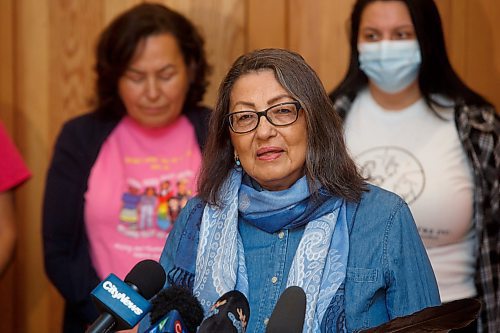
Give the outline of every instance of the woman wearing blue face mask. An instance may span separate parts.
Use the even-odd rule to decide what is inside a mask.
[[[443,302],[470,297],[479,297],[483,303],[480,319],[462,332],[500,332],[500,263],[498,259],[500,255],[500,169],[499,118],[491,104],[466,86],[452,69],[446,53],[441,21],[435,3],[431,0],[358,0],[354,6],[351,18],[351,57],[348,72],[340,84],[330,95],[344,120],[347,145],[362,173],[373,183],[397,193],[408,202],[433,266]]]

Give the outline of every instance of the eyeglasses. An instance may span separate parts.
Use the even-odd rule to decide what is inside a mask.
[[[263,115],[273,126],[286,126],[295,122],[298,118],[299,111],[302,109],[301,103],[297,101],[287,102],[274,105],[263,111],[258,112],[256,111],[242,111],[231,113],[226,116],[229,122],[229,126],[233,132],[240,134],[251,132],[257,128],[260,122],[260,119]]]

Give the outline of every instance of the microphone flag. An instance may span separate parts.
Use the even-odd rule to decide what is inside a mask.
[[[148,313],[151,308],[151,304],[130,286],[126,283],[122,281],[115,275],[112,272],[108,277],[101,282],[91,293],[96,305],[100,312],[113,313],[116,320],[117,327],[132,328]]]
[[[152,327],[145,331],[145,333],[191,333],[188,332],[179,312],[175,309],[170,311],[167,315]]]
[[[91,296],[96,306],[101,313],[99,316],[86,331],[86,333],[104,333],[132,328],[145,316],[152,307],[148,300],[159,291],[160,291],[166,280],[166,275],[162,266],[154,260],[146,259],[137,263],[127,275],[123,281],[119,279],[116,275],[111,274],[105,279],[91,292]]]

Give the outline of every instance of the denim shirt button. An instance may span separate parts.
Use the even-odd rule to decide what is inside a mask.
[[[282,231],[280,231],[278,235],[279,238],[282,239],[284,238],[284,232]]]
[[[265,318],[263,322],[264,322],[264,325],[266,325],[266,327],[269,321],[269,318]]]
[[[278,280],[278,279],[275,275],[273,278],[272,276],[271,282],[274,284],[276,284]]]

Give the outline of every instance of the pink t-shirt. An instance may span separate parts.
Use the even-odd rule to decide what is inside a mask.
[[[24,163],[21,156],[0,122],[0,192],[6,191],[20,184],[29,178],[31,174]]]
[[[112,273],[123,279],[135,264],[144,259],[158,260],[169,232],[173,225],[181,208],[195,192],[196,179],[201,163],[201,154],[193,127],[185,116],[181,116],[178,120],[166,127],[153,129],[142,127],[130,117],[125,117],[117,126],[104,143],[93,167],[88,182],[88,189],[85,195],[85,220],[92,261],[101,279]]]

